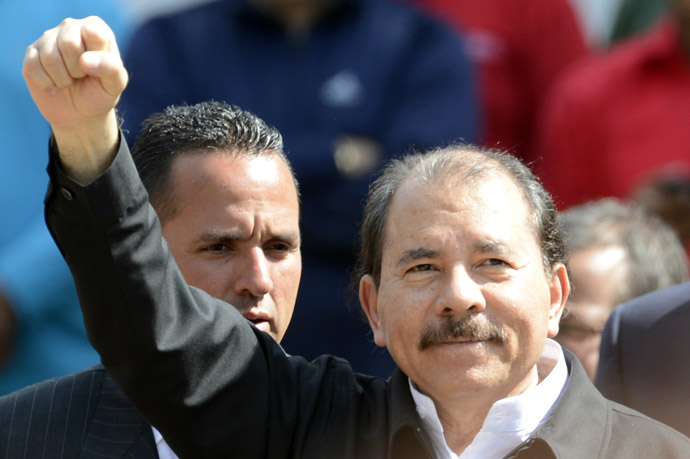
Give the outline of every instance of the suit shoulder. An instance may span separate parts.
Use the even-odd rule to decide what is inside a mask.
[[[45,402],[52,403],[56,400],[65,396],[73,398],[80,393],[96,390],[100,387],[106,374],[105,369],[99,365],[78,372],[36,383],[0,397],[0,417],[6,416],[10,407],[20,407],[25,404],[30,403],[34,408],[39,403]]]
[[[62,451],[63,457],[77,457],[83,443],[85,434],[95,412],[105,375],[105,371],[97,366],[82,371],[37,383],[0,397],[0,451],[4,451],[7,457],[47,457],[47,452]]]
[[[633,319],[642,320],[658,319],[680,308],[690,308],[690,282],[675,285],[657,290],[643,295],[615,308],[615,311],[621,316],[621,320],[629,320]]]

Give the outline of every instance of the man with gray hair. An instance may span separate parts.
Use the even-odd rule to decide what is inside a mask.
[[[688,264],[684,249],[676,233],[658,217],[634,203],[624,203],[612,197],[573,207],[559,214],[559,220],[569,254],[568,267],[572,290],[555,340],[576,354],[592,380],[596,372],[602,330],[607,319],[615,306],[652,291],[688,280]]]
[[[312,362],[286,355],[274,340],[248,323],[234,307],[187,286],[164,243],[118,128],[114,107],[128,80],[110,33],[103,22],[89,18],[63,24],[45,34],[28,48],[23,71],[33,97],[55,132],[49,169],[53,190],[47,198],[47,220],[74,273],[89,334],[114,380],[163,435],[181,457],[301,458],[546,457],[685,457],[690,447],[689,438],[632,410],[607,401],[594,388],[576,358],[553,341],[569,291],[564,252],[552,200],[529,170],[511,155],[459,145],[394,161],[373,185],[363,221],[363,265],[358,295],[378,345],[387,347],[399,367],[388,380],[355,374],[345,360],[325,355]]]

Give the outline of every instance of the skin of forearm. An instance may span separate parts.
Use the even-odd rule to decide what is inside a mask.
[[[97,120],[87,125],[80,125],[78,130],[63,130],[53,127],[53,134],[57,145],[62,166],[70,177],[82,185],[88,185],[107,169],[112,162],[119,146],[119,126],[116,113],[112,109],[106,116],[104,120]]]

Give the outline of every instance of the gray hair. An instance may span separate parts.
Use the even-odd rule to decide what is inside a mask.
[[[622,303],[654,290],[683,282],[688,280],[688,264],[683,246],[674,230],[658,217],[635,203],[625,203],[613,198],[607,198],[570,208],[560,213],[558,218],[568,252],[573,253],[592,247],[620,246],[625,250],[630,276],[615,303]]]
[[[566,256],[564,245],[557,222],[555,206],[551,197],[533,173],[517,158],[505,152],[468,145],[457,144],[423,153],[415,152],[390,162],[379,177],[372,183],[365,206],[360,235],[360,253],[353,283],[366,274],[372,275],[376,285],[379,285],[381,274],[382,252],[385,241],[385,227],[391,202],[396,191],[405,180],[414,175],[427,181],[452,179],[468,183],[479,181],[490,175],[501,174],[511,178],[521,190],[531,213],[531,221],[536,239],[540,243],[545,271],[550,275],[556,262],[565,262]]]

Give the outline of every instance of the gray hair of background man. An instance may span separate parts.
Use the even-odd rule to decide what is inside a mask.
[[[142,181],[149,194],[150,200],[161,220],[172,217],[175,213],[174,192],[170,182],[173,161],[180,155],[224,152],[230,155],[249,156],[277,155],[285,162],[299,193],[298,184],[291,166],[283,150],[282,136],[276,128],[269,125],[252,113],[235,106],[215,101],[207,101],[192,105],[170,106],[162,112],[152,115],[144,121],[132,149],[132,156]]]
[[[413,175],[430,182],[442,180],[457,180],[461,183],[471,185],[477,181],[497,173],[510,177],[522,191],[526,202],[529,207],[536,237],[541,247],[545,271],[550,275],[556,262],[565,262],[566,256],[563,240],[557,222],[556,208],[551,197],[534,174],[517,158],[505,152],[462,144],[457,144],[423,153],[417,152],[392,161],[371,185],[364,212],[360,235],[360,249],[358,266],[355,272],[356,281],[364,275],[371,274],[378,287],[381,274],[382,252],[385,241],[385,226],[392,199],[396,191],[405,180]]]
[[[613,198],[607,198],[571,208],[560,213],[558,217],[568,252],[572,254],[584,249],[592,247],[620,246],[625,250],[629,271],[629,280],[623,288],[616,303],[626,302],[645,293],[664,287],[684,282],[688,279],[688,263],[684,249],[673,229],[658,217],[634,203],[625,203]]]

